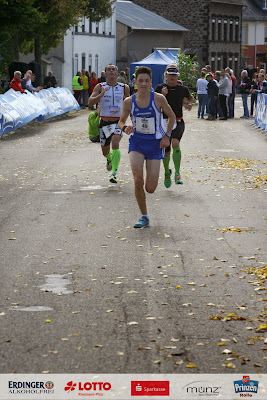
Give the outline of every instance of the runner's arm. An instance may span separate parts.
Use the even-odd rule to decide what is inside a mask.
[[[125,83],[124,92],[124,99],[130,96],[130,89],[128,85],[126,84]]]
[[[91,107],[97,103],[99,102],[99,101],[104,95],[107,90],[109,90],[109,87],[102,90],[101,85],[97,84],[94,89],[91,96],[90,97],[88,101],[88,106]]]
[[[168,103],[164,95],[161,94],[159,99],[160,101],[160,105],[163,112],[167,115],[168,119],[167,131],[160,141],[160,146],[161,148],[165,148],[169,146],[170,144],[170,136],[172,132],[174,124],[176,120],[176,117],[172,109]]]
[[[128,135],[135,131],[135,127],[132,125],[130,125],[126,126],[126,122],[128,117],[129,116],[131,111],[132,97],[127,97],[124,101],[122,106],[122,110],[119,122],[118,123],[119,128]]]

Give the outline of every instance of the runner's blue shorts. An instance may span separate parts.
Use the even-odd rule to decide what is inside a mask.
[[[165,148],[160,148],[160,143],[161,139],[146,139],[140,138],[134,135],[132,135],[129,139],[129,152],[134,151],[138,152],[144,155],[146,160],[147,159],[161,159],[165,158]]]

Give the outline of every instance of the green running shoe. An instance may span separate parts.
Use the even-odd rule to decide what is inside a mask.
[[[172,171],[173,170],[169,169],[169,174],[167,174],[169,175],[165,174],[164,184],[166,188],[169,188],[170,187],[172,183],[171,178]]]
[[[179,172],[175,172],[175,183],[178,184],[183,184],[183,181],[181,180],[181,176]]]
[[[118,183],[118,179],[116,175],[116,173],[112,173],[110,178],[110,182],[113,183]]]
[[[112,169],[112,161],[111,160],[107,160],[106,167],[107,171],[111,171]]]

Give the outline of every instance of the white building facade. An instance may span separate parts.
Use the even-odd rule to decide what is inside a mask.
[[[57,81],[57,86],[69,88],[72,92],[72,80],[79,70],[85,69],[91,72],[95,71],[98,78],[105,67],[109,63],[116,63],[116,9],[114,8],[112,16],[98,23],[92,22],[87,18],[82,18],[78,25],[72,26],[66,33],[61,44],[57,48],[53,49],[46,55],[42,57],[42,71],[43,79],[52,69]],[[34,54],[20,55],[20,62],[31,63],[34,59]]]
[[[107,64],[116,62],[116,21],[115,10],[112,17],[98,23],[91,22],[90,20],[85,18],[77,25],[68,30],[64,40],[64,62],[62,65],[62,86],[72,89],[72,78],[76,75],[77,71],[84,69],[90,72],[96,72],[97,77],[99,77]]]

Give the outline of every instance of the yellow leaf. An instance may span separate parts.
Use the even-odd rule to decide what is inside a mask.
[[[161,364],[162,361],[161,360],[158,360],[154,361],[154,364]]]
[[[52,322],[51,319],[46,319],[46,323],[48,323]]]
[[[195,364],[191,363],[190,363],[185,366],[188,368],[197,368],[197,366]]]
[[[185,177],[188,178],[189,178],[189,174],[185,174]]]
[[[181,285],[177,285],[176,288],[176,289],[180,289],[181,287]]]

